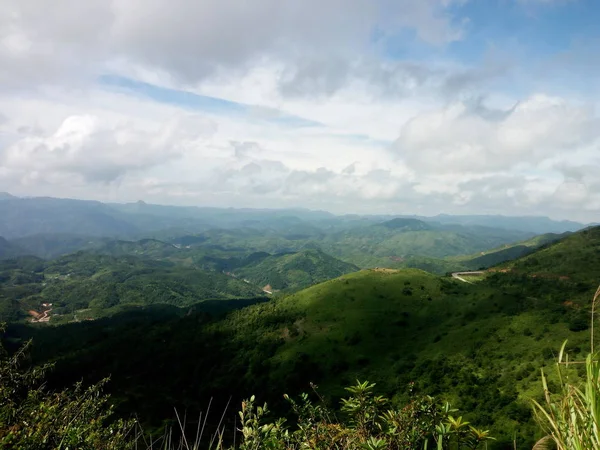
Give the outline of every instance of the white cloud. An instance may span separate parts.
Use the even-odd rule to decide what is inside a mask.
[[[54,132],[42,136],[32,135],[23,137],[15,142],[6,149],[0,161],[4,167],[24,180],[47,179],[62,173],[81,177],[83,181],[108,183],[119,179],[129,172],[147,169],[183,156],[194,145],[198,145],[202,138],[202,128],[207,129],[207,124],[196,118],[184,117],[175,118],[154,130],[144,129],[130,120],[113,122],[91,115],[73,115],[66,118]],[[187,122],[193,122],[193,127]]]
[[[523,81],[524,63],[502,55],[502,50],[486,52],[479,63],[471,53],[462,61],[446,44],[468,39],[468,17],[455,15],[466,0],[310,0],[290,2],[271,0],[173,0],[56,1],[6,0],[0,8],[0,189],[28,195],[61,195],[110,200],[136,200],[229,206],[309,206],[344,212],[461,212],[542,213],[587,217],[600,203],[598,145],[600,136],[596,97],[551,89],[533,80],[540,93],[528,91],[529,83],[516,90],[510,83]],[[120,93],[99,87],[98,76],[113,74],[254,106],[248,114],[227,115],[164,104],[145,98],[141,92]],[[293,115],[322,124],[314,127],[291,127],[273,119],[278,113],[280,119]]]
[[[446,11],[447,5],[460,1],[438,0],[307,0],[300,2],[283,2],[276,0],[204,0],[200,2],[185,0],[117,0],[113,1],[89,0],[83,2],[32,0],[4,0],[0,13],[0,81],[6,86],[63,81],[96,73],[104,66],[121,62],[147,72],[161,71],[168,76],[188,84],[197,82],[207,76],[232,71],[240,73],[264,60],[284,61],[300,71],[308,63],[319,73],[316,78],[337,78],[338,74],[326,74],[335,67],[322,67],[325,58],[337,58],[343,68],[344,61],[359,53],[373,53],[377,49],[370,40],[375,29],[382,37],[403,28],[413,30],[423,40],[437,45],[460,39],[462,32]]]
[[[434,173],[474,173],[503,170],[525,165],[535,165],[558,156],[566,157],[572,152],[579,151],[596,152],[600,136],[600,122],[592,107],[571,104],[563,99],[538,94],[524,100],[511,110],[501,115],[500,119],[483,116],[480,111],[470,109],[466,103],[457,103],[441,109],[418,115],[406,123],[395,145],[397,153],[412,166]]]

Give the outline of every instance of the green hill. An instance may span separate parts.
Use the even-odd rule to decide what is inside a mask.
[[[52,305],[52,322],[97,317],[112,313],[111,309],[121,308],[125,305],[136,306],[159,304],[186,306],[208,299],[239,299],[264,296],[260,288],[220,273],[203,271],[195,268],[179,266],[167,261],[159,261],[130,256],[115,257],[87,252],[80,252],[48,262],[32,266],[29,260],[7,261],[0,263],[0,303],[4,303],[4,314],[13,320],[17,317],[25,317],[30,310],[39,311],[44,303]]]
[[[296,253],[277,255],[263,255],[254,261],[235,270],[235,274],[240,278],[246,279],[255,284],[262,286],[271,286],[270,290],[301,289],[351,272],[358,271],[359,268],[351,264],[341,261],[318,250],[304,250]]]
[[[517,260],[506,263],[501,267],[518,274],[524,273],[533,276],[568,279],[573,281],[587,283],[600,283],[600,227],[593,227],[573,234],[555,243],[549,245],[531,254]]]
[[[106,242],[103,246],[99,247],[96,252],[117,257],[127,255],[143,256],[147,258],[160,259],[168,257],[180,253],[179,249],[174,245],[153,239],[143,239],[138,241],[131,241],[115,240]]]
[[[530,239],[510,244],[506,244],[499,248],[486,251],[482,251],[479,255],[463,256],[450,259],[459,262],[465,267],[469,269],[478,269],[483,267],[488,268],[502,263],[508,261],[517,259],[533,252],[541,247],[557,241],[571,234],[570,232],[560,234],[548,233],[536,236]]]

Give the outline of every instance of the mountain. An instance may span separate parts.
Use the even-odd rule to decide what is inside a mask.
[[[248,264],[235,269],[235,274],[240,278],[247,279],[253,283],[262,286],[269,290],[300,289],[352,272],[360,270],[357,266],[341,261],[318,250],[310,249],[291,254],[260,256]]]
[[[417,231],[430,230],[432,227],[428,224],[420,220],[408,218],[397,218],[381,223],[378,225],[383,227],[398,231]]]
[[[188,234],[193,235],[215,228],[228,229],[251,228],[255,230],[275,232],[283,236],[305,238],[378,224],[390,227],[414,231],[427,229],[441,225],[462,225],[466,227],[482,227],[517,231],[534,234],[567,232],[583,228],[585,224],[569,221],[554,221],[545,217],[467,216],[438,215],[434,217],[414,216],[370,215],[366,216],[352,215],[337,216],[327,212],[302,209],[271,209],[221,208],[153,205],[142,201],[124,204],[43,197],[19,198],[3,192],[0,196],[0,234],[8,239],[36,234],[75,234],[88,236],[131,237],[153,237],[163,240]]]
[[[117,212],[108,206],[99,202],[41,197],[29,198],[4,197],[0,199],[0,234],[8,239],[18,238],[31,235],[52,233],[69,234],[82,234],[90,236],[132,236],[140,231],[133,225],[119,216]]]
[[[25,254],[24,249],[0,236],[0,259],[7,259],[16,257]]]
[[[530,232],[535,234],[554,233],[559,234],[567,232],[574,232],[584,228],[588,225],[582,223],[566,220],[558,221],[542,216],[522,216],[518,217],[498,215],[451,215],[441,214],[428,219],[445,224],[474,225]]]
[[[56,233],[52,234],[36,234],[14,239],[11,242],[23,249],[23,253],[45,259],[51,259],[81,250],[95,248],[103,245],[109,239],[92,236],[86,236],[75,234]]]
[[[297,209],[284,209],[280,210],[272,209],[222,208],[171,206],[149,204],[141,201],[135,203],[119,204],[112,203],[108,205],[115,210],[125,214],[140,228],[147,230],[171,229],[187,230],[187,233],[196,233],[213,228],[251,228],[263,230],[269,229],[291,233],[298,232],[294,228],[306,227],[315,230],[308,222],[315,222],[326,221],[336,216],[326,212]]]
[[[408,258],[417,256],[438,259],[484,251],[508,243],[533,237],[531,233],[482,227],[469,227],[457,225],[442,226],[418,221],[405,222],[406,219],[394,219],[390,221],[328,234],[317,243],[323,251],[345,261],[355,264],[360,267],[397,267],[396,263],[402,263]]]

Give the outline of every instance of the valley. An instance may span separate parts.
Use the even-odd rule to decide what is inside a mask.
[[[74,235],[59,228],[3,241],[4,256],[0,261],[0,321],[9,323],[4,337],[10,349],[33,338],[32,360],[35,365],[54,364],[47,376],[48,387],[60,390],[82,379],[87,385],[111,377],[105,389],[115,398],[118,417],[137,416],[147,429],[158,433],[165,422],[173,419],[173,408],[198,413],[210,399],[217,410],[255,394],[278,414],[286,414],[282,394],[299,395],[314,383],[333,406],[345,395],[344,387],[363,379],[376,383],[377,390],[398,405],[409,400],[409,390],[453,403],[474,426],[489,428],[496,440],[488,443],[490,449],[511,449],[516,439],[521,448],[530,448],[541,435],[532,415],[530,399],[542,399],[540,368],[550,372],[561,344],[568,339],[567,351],[575,358],[585,357],[589,343],[590,300],[597,286],[600,263],[600,227],[533,236],[531,231],[446,223],[399,217],[338,217],[312,212],[267,212],[211,210],[205,213],[141,204],[115,207],[114,217],[128,218],[117,227],[128,232],[114,236],[113,222],[98,236]],[[145,224],[162,221],[167,228],[140,231]],[[71,219],[86,212],[70,204]],[[582,376],[581,367],[572,367],[571,376]],[[113,206],[94,206],[104,211]]]

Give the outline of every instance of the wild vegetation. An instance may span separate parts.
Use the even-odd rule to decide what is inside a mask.
[[[559,403],[588,374],[583,363],[564,367],[567,379],[550,370],[562,341],[569,340],[564,352],[579,361],[586,359],[590,333],[589,300],[595,289],[600,258],[600,228],[592,228],[564,237],[549,235],[522,242],[526,233],[467,225],[437,224],[413,218],[337,218],[315,213],[297,217],[273,213],[210,211],[203,226],[200,213],[170,209],[170,214],[189,229],[163,229],[148,239],[76,238],[46,234],[30,241],[47,257],[79,243],[86,249],[47,260],[21,255],[0,262],[0,317],[10,323],[4,340],[11,356],[33,337],[30,356],[20,367],[26,371],[51,365],[40,392],[38,383],[27,387],[48,397],[61,392],[73,401],[84,395],[88,386],[102,386],[115,408],[98,412],[105,427],[136,414],[144,435],[163,439],[165,426],[174,426],[174,440],[179,425],[172,408],[184,413],[178,417],[196,430],[193,418],[210,403],[213,410],[226,412],[202,423],[214,445],[232,446],[233,429],[243,427],[233,416],[233,407],[256,393],[256,399],[245,403],[242,412],[250,427],[235,438],[247,448],[302,448],[317,441],[324,448],[407,448],[440,442],[450,448],[475,444],[473,428],[490,432],[478,443],[490,449],[529,448],[551,431],[552,423],[540,428],[531,410],[532,399],[555,420],[568,420],[558,412],[584,403],[583,396],[571,396],[571,403]],[[140,229],[154,216],[167,223],[170,216],[154,205],[139,204],[119,207],[92,206]],[[484,262],[495,266],[470,283],[434,274],[466,269]],[[359,398],[379,405],[366,432],[363,414],[347,410]],[[49,324],[25,322],[31,311],[50,319]],[[555,394],[545,397],[538,369],[544,368],[546,387]],[[411,419],[429,417],[418,434]],[[471,257],[455,257],[461,247],[472,252]],[[266,298],[264,287],[282,291]],[[320,388],[303,398],[313,382]],[[520,243],[504,247],[509,236]],[[446,429],[451,440],[437,439]],[[15,248],[27,248],[24,236]],[[460,415],[444,405],[448,403],[461,410]],[[404,433],[416,433],[408,442]]]
[[[113,407],[109,402],[109,398],[101,392],[106,380],[93,386],[85,387],[80,382],[71,388],[52,392],[44,387],[44,376],[46,371],[51,370],[51,364],[33,368],[27,368],[26,358],[30,343],[27,343],[10,356],[6,353],[4,347],[0,344],[0,448],[55,449],[111,449],[132,447],[132,439],[128,435],[133,423],[121,420],[115,420],[113,416]]]
[[[267,405],[257,405],[254,396],[242,402],[239,414],[239,428],[233,428],[233,441],[226,445],[225,427],[221,428],[223,416],[216,430],[208,439],[203,440],[204,427],[199,426],[190,446],[187,436],[189,430],[176,412],[180,429],[179,437],[174,439],[172,429],[156,439],[149,435],[147,441],[144,432],[133,420],[115,420],[110,398],[101,392],[106,380],[85,389],[81,384],[56,392],[48,391],[43,384],[45,371],[53,369],[48,365],[36,368],[22,367],[29,348],[29,342],[9,357],[0,345],[0,448],[61,449],[76,448],[80,449],[175,448],[197,449],[202,448],[278,449],[287,450],[308,448],[371,449],[403,449],[426,448],[431,441],[440,449],[464,448],[475,449],[492,438],[487,430],[477,430],[461,418],[452,416],[455,412],[448,404],[440,405],[430,396],[413,397],[402,409],[390,407],[389,400],[374,393],[374,384],[357,382],[354,386],[346,388],[351,397],[342,399],[342,419],[319,398],[318,403],[314,404],[306,393],[297,401],[285,396],[297,418],[291,429],[284,418],[270,419]],[[242,442],[236,447],[237,434]]]

